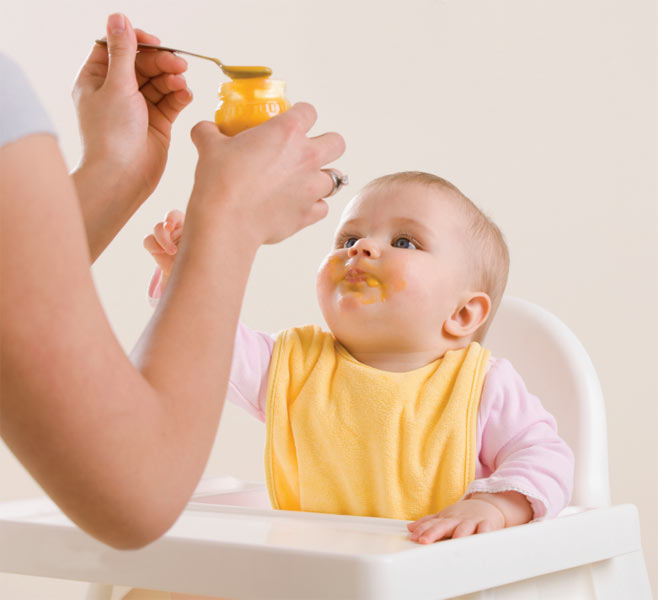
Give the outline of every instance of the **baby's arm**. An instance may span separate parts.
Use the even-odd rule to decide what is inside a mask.
[[[566,443],[558,436],[555,419],[542,407],[540,401],[528,392],[522,379],[507,360],[493,359],[484,386],[478,418],[478,462],[476,477],[467,490],[463,499],[435,515],[429,515],[410,525],[411,539],[427,543],[446,537],[457,537],[524,523],[534,518],[556,515],[569,502],[573,484],[574,456]],[[489,508],[480,502],[476,504],[470,500],[486,501],[502,510],[504,521],[498,515],[498,526],[490,527],[497,522]],[[436,521],[439,516],[443,519],[459,519],[458,523],[445,522],[439,528]],[[433,520],[433,530],[429,530],[428,521]],[[476,527],[471,527],[473,519],[477,521]],[[426,540],[419,539],[422,535],[427,536]]]
[[[533,518],[557,515],[569,502],[573,488],[574,456],[567,444],[559,437],[557,424],[554,417],[545,410],[537,397],[529,393],[522,378],[509,362],[503,359],[494,359],[485,380],[478,420],[479,440],[477,477],[467,489],[466,496],[476,493],[494,493],[513,490],[525,495],[533,508]]]

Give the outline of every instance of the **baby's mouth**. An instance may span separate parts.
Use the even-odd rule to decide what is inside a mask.
[[[380,285],[378,280],[374,276],[367,272],[357,268],[352,267],[347,269],[345,273],[344,280],[348,283],[355,284],[364,283],[370,287],[374,287]]]

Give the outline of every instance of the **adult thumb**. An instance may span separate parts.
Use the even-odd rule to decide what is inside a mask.
[[[109,16],[107,24],[107,38],[109,59],[108,72],[106,82],[112,85],[136,85],[135,62],[137,47],[136,35],[128,18],[119,12]]]
[[[220,139],[229,137],[221,133],[215,123],[210,121],[201,121],[194,126],[191,130],[191,138],[199,153],[203,152],[208,147],[212,144],[212,140]]]

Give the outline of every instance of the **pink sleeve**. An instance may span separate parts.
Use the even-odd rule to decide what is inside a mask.
[[[236,333],[231,371],[227,394],[227,400],[241,407],[261,421],[265,423],[265,407],[269,370],[274,342],[273,337],[268,334],[251,330],[243,324],[239,323]]]
[[[574,459],[572,451],[558,435],[556,420],[542,406],[538,398],[529,393],[521,377],[506,359],[492,359],[485,379],[478,417],[478,463],[476,469],[476,478],[468,488],[466,495],[478,492],[489,492],[518,491],[527,497],[534,511],[534,518],[557,515],[569,502],[573,487]]]
[[[147,298],[149,303],[151,307],[155,308],[157,305],[162,295],[162,290],[161,286],[162,278],[162,271],[160,267],[156,265],[155,269],[152,276],[148,289],[147,294]]]

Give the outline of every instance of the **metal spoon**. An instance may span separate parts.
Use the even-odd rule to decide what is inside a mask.
[[[232,66],[224,65],[219,59],[194,53],[187,51],[144,43],[137,43],[139,49],[150,49],[166,51],[185,54],[212,61],[220,67],[224,74],[233,79],[247,78],[266,77],[270,76],[273,72],[270,68],[262,66]],[[107,46],[107,40],[95,40],[96,44]]]

